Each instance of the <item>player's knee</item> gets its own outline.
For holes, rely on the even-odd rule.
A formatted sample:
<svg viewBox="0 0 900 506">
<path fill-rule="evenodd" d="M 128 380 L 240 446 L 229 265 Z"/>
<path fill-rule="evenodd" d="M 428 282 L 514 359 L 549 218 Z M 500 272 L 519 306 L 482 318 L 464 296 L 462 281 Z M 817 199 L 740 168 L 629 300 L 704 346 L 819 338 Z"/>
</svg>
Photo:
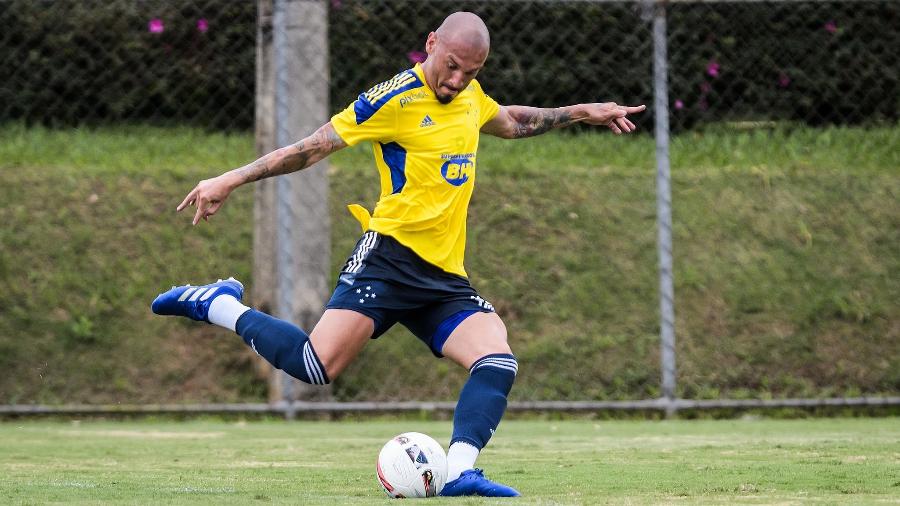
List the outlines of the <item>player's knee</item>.
<svg viewBox="0 0 900 506">
<path fill-rule="evenodd" d="M 516 360 L 508 343 L 508 337 L 507 330 L 504 323 L 500 317 L 494 313 L 492 320 L 491 332 L 487 334 L 487 342 L 489 346 L 486 354 L 504 354 L 509 355 L 514 362 Z"/>
<path fill-rule="evenodd" d="M 494 313 L 485 313 L 477 312 L 468 317 L 449 333 L 449 338 L 437 349 L 444 355 L 465 367 L 470 369 L 477 360 L 488 355 L 501 354 L 512 356 L 512 352 L 507 341 L 507 330 L 499 316 Z"/>
<path fill-rule="evenodd" d="M 506 328 L 500 319 L 496 318 L 497 324 L 490 327 L 482 336 L 477 343 L 473 343 L 472 350 L 476 352 L 474 357 L 477 357 L 470 368 L 470 371 L 482 359 L 491 356 L 501 356 L 506 357 L 513 362 L 515 362 L 515 358 L 508 342 Z"/>
<path fill-rule="evenodd" d="M 489 333 L 493 338 L 494 341 L 501 342 L 506 345 L 508 335 L 505 324 L 501 318 L 495 313 L 487 313 L 489 323 L 490 321 Z"/>
</svg>

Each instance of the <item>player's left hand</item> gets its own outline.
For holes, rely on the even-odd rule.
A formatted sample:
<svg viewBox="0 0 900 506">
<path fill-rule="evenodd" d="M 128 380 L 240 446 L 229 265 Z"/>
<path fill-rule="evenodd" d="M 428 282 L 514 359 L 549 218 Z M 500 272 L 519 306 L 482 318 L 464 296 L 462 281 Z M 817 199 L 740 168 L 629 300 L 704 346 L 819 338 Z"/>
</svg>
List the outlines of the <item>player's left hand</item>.
<svg viewBox="0 0 900 506">
<path fill-rule="evenodd" d="M 646 109 L 646 105 L 632 106 L 627 106 L 619 105 L 613 102 L 599 103 L 586 104 L 586 109 L 588 116 L 583 122 L 593 125 L 604 125 L 609 127 L 615 134 L 630 133 L 636 129 L 635 125 L 627 118 L 627 115 L 641 112 Z"/>
</svg>

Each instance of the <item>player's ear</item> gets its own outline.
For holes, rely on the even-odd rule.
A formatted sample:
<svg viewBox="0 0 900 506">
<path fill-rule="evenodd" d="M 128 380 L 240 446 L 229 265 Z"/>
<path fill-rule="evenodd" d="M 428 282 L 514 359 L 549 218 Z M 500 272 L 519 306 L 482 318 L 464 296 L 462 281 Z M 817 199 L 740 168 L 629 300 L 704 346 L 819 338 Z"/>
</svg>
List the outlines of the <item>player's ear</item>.
<svg viewBox="0 0 900 506">
<path fill-rule="evenodd" d="M 426 40 L 425 50 L 428 55 L 431 55 L 437 43 L 437 34 L 434 32 L 430 32 Z"/>
</svg>

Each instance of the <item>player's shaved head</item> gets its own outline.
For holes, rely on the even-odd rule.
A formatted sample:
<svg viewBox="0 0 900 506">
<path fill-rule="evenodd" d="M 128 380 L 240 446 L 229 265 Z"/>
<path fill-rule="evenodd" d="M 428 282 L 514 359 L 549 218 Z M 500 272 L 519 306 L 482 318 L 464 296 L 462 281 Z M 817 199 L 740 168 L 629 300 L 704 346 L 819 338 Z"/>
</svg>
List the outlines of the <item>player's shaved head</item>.
<svg viewBox="0 0 900 506">
<path fill-rule="evenodd" d="M 446 18 L 436 31 L 430 33 L 426 42 L 426 50 L 428 57 L 423 65 L 426 80 L 440 102 L 446 104 L 467 88 L 470 82 L 484 65 L 490 49 L 490 37 L 487 27 L 480 17 L 470 12 L 455 12 Z"/>
<path fill-rule="evenodd" d="M 463 46 L 467 49 L 475 51 L 484 51 L 485 55 L 490 49 L 490 36 L 486 25 L 478 15 L 470 12 L 455 12 L 447 17 L 438 28 L 436 32 L 440 41 L 456 46 Z"/>
</svg>

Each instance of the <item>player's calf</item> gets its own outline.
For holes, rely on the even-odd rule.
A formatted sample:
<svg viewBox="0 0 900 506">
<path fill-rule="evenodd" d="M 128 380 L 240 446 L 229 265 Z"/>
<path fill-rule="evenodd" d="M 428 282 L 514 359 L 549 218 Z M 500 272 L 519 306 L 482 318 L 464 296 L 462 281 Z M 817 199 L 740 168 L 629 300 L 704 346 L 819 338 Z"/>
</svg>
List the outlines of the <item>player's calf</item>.
<svg viewBox="0 0 900 506">
<path fill-rule="evenodd" d="M 324 366 L 318 357 L 307 334 L 297 326 L 264 313 L 251 309 L 242 315 L 236 322 L 236 331 L 251 348 L 275 367 L 304 382 L 316 385 L 324 385 L 330 382 Z"/>
<path fill-rule="evenodd" d="M 248 307 L 240 302 L 243 294 L 243 285 L 233 278 L 207 285 L 199 286 L 186 285 L 172 288 L 156 297 L 150 308 L 155 314 L 181 316 L 222 326 L 238 333 L 251 348 L 277 368 L 306 383 L 324 385 L 330 381 L 306 333 L 294 325 Z"/>
<path fill-rule="evenodd" d="M 442 495 L 517 496 L 518 492 L 511 488 L 491 481 L 484 477 L 480 470 L 474 469 L 475 462 L 481 450 L 486 445 L 497 428 L 507 406 L 507 398 L 517 373 L 518 365 L 514 355 L 506 353 L 496 353 L 484 356 L 474 362 L 470 369 L 470 376 L 462 390 L 454 414 L 454 428 L 448 455 L 448 482 Z"/>
<path fill-rule="evenodd" d="M 507 397 L 514 382 L 518 367 L 515 357 L 511 354 L 499 353 L 484 356 L 474 362 L 470 369 L 470 376 L 463 388 L 454 415 L 454 430 L 451 443 L 464 442 L 480 450 L 486 445 L 499 424 L 507 405 Z"/>
</svg>

